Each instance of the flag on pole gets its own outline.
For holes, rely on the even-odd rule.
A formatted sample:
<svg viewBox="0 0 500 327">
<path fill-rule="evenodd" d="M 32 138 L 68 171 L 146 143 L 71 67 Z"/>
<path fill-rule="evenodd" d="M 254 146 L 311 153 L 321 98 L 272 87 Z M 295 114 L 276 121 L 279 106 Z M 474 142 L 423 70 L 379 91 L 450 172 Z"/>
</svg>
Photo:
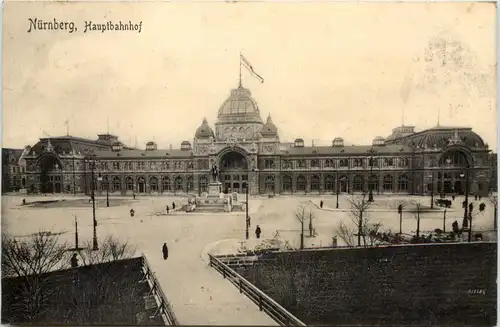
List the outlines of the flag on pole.
<svg viewBox="0 0 500 327">
<path fill-rule="evenodd" d="M 264 81 L 264 80 L 260 75 L 256 73 L 252 66 L 246 58 L 241 54 L 240 55 L 240 64 L 242 65 L 251 73 L 257 78 L 258 78 L 261 83 L 265 82 Z"/>
</svg>

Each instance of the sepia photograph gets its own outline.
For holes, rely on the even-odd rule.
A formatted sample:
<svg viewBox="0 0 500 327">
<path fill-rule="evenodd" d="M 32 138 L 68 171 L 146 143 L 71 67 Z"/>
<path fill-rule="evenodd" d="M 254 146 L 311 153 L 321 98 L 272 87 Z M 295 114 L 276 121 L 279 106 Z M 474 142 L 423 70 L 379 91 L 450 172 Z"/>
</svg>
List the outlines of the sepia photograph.
<svg viewBox="0 0 500 327">
<path fill-rule="evenodd" d="M 497 16 L 495 2 L 179 2 L 7 1 L 3 3 L 2 40 L 1 322 L 10 325 L 47 325 L 166 326 L 170 325 L 329 326 L 496 326 L 497 322 Z"/>
</svg>

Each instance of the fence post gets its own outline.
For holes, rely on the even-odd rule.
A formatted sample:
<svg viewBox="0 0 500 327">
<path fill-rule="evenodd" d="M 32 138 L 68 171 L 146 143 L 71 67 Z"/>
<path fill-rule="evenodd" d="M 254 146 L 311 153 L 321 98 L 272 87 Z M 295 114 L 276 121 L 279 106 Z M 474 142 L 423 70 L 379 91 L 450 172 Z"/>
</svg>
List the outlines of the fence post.
<svg viewBox="0 0 500 327">
<path fill-rule="evenodd" d="M 212 257 L 209 253 L 209 266 L 212 267 L 213 267 Z"/>
<path fill-rule="evenodd" d="M 241 294 L 242 292 L 242 281 L 243 280 L 239 279 L 239 288 Z"/>
<path fill-rule="evenodd" d="M 263 310 L 262 303 L 262 297 L 263 296 L 259 295 L 259 310 L 262 311 Z"/>
<path fill-rule="evenodd" d="M 224 266 L 222 266 L 223 273 L 223 277 L 225 280 L 226 276 L 226 270 Z"/>
</svg>

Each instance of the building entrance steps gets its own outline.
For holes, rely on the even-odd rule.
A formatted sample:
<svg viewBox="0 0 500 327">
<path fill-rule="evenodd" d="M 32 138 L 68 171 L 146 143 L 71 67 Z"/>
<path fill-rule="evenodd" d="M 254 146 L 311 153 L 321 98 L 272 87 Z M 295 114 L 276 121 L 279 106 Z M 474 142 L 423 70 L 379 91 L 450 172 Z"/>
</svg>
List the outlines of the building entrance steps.
<svg viewBox="0 0 500 327">
<path fill-rule="evenodd" d="M 259 307 L 245 295 L 239 293 L 238 289 L 223 277 L 198 256 L 190 260 L 182 255 L 176 255 L 171 251 L 168 260 L 163 260 L 159 251 L 144 251 L 154 273 L 174 312 L 177 319 L 181 325 L 232 325 L 277 326 L 276 322 L 263 311 L 259 311 Z"/>
</svg>

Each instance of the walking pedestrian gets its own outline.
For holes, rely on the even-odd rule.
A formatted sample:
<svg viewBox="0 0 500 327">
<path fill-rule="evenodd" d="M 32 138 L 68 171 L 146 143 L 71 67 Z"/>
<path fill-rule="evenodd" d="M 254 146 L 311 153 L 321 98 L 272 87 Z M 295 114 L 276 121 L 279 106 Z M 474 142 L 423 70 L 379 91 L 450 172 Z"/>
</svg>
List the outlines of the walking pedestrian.
<svg viewBox="0 0 500 327">
<path fill-rule="evenodd" d="M 162 249 L 163 256 L 164 260 L 167 260 L 168 256 L 168 248 L 166 243 L 164 243 Z"/>
<path fill-rule="evenodd" d="M 170 209 L 168 205 L 166 205 L 166 210 L 167 216 L 169 213 L 169 209 Z"/>
<path fill-rule="evenodd" d="M 175 203 L 173 200 L 172 205 L 172 210 L 175 210 Z"/>
<path fill-rule="evenodd" d="M 323 200 L 321 200 L 320 203 L 320 208 L 323 208 Z"/>
<path fill-rule="evenodd" d="M 259 225 L 257 225 L 256 228 L 255 232 L 257 240 L 258 238 L 259 240 L 261 233 L 261 227 L 260 229 Z"/>
<path fill-rule="evenodd" d="M 78 260 L 77 255 L 78 254 L 74 253 L 70 260 L 71 264 L 71 267 L 78 267 Z"/>
</svg>

